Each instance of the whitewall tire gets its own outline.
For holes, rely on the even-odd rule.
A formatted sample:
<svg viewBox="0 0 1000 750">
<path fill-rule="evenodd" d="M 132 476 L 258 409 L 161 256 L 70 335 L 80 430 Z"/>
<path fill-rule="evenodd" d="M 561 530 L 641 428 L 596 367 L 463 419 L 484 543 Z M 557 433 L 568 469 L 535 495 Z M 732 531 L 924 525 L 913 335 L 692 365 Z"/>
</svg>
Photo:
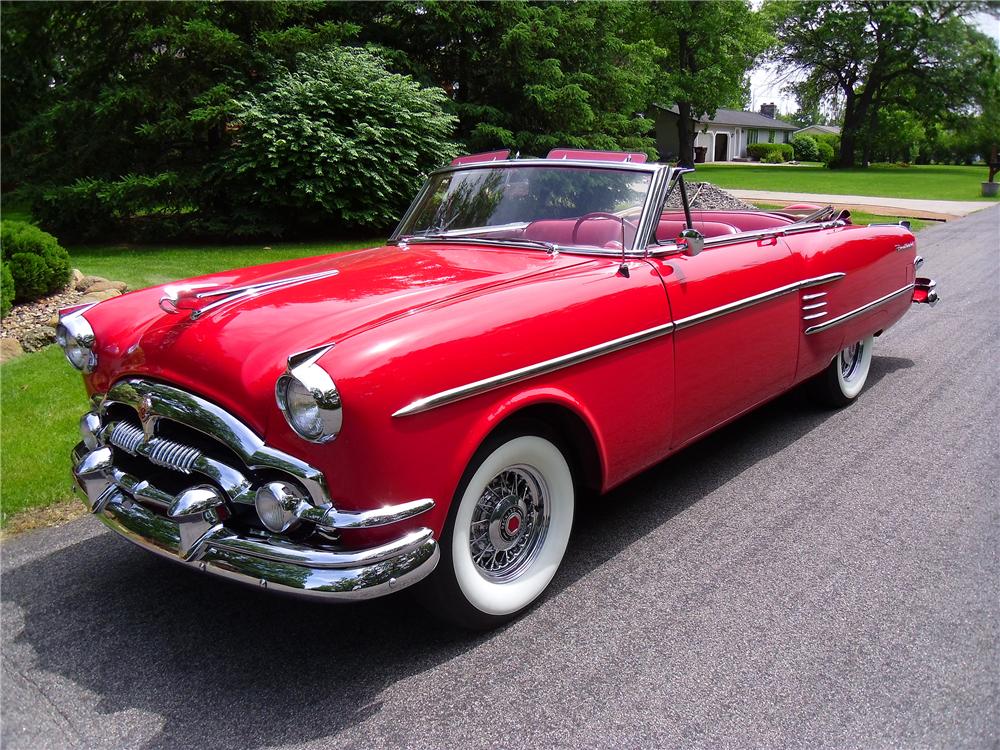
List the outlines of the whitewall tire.
<svg viewBox="0 0 1000 750">
<path fill-rule="evenodd" d="M 572 530 L 575 498 L 573 475 L 565 456 L 554 441 L 536 434 L 508 434 L 488 441 L 472 460 L 455 497 L 441 544 L 442 561 L 429 583 L 432 609 L 449 619 L 467 627 L 493 627 L 518 615 L 533 603 L 548 586 L 562 562 Z"/>
<path fill-rule="evenodd" d="M 845 347 L 822 373 L 815 379 L 813 391 L 818 400 L 828 406 L 839 407 L 845 406 L 853 402 L 861 392 L 867 381 L 871 365 L 874 336 L 869 336 Z"/>
</svg>

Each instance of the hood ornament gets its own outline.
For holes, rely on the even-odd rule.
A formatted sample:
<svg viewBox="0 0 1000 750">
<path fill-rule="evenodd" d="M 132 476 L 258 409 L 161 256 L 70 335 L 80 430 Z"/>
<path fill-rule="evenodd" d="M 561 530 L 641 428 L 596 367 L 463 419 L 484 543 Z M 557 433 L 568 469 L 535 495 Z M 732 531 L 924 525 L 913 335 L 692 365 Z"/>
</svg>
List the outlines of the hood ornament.
<svg viewBox="0 0 1000 750">
<path fill-rule="evenodd" d="M 159 307 L 165 312 L 175 315 L 189 310 L 192 321 L 209 312 L 236 301 L 284 288 L 337 275 L 340 270 L 332 269 L 325 271 L 235 287 L 217 288 L 217 285 L 209 283 L 195 283 L 175 285 L 169 285 L 164 288 L 164 294 L 159 301 Z"/>
</svg>

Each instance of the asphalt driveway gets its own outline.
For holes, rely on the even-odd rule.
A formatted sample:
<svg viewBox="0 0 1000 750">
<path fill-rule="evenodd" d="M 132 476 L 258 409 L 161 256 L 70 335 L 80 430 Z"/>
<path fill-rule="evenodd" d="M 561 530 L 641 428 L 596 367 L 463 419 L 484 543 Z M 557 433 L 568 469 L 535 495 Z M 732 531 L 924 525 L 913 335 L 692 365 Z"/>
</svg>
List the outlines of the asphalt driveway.
<svg viewBox="0 0 1000 750">
<path fill-rule="evenodd" d="M 303 604 L 209 580 L 137 550 L 86 519 L 13 538 L 2 547 L 2 739 L 4 748 L 521 747 L 993 747 L 1000 743 L 1000 425 L 997 315 L 1000 206 L 921 233 L 918 244 L 944 300 L 937 308 L 917 308 L 878 341 L 869 386 L 857 404 L 841 412 L 819 412 L 791 393 L 583 509 L 568 558 L 545 601 L 518 622 L 493 633 L 472 635 L 439 627 L 404 596 L 349 608 Z"/>
</svg>

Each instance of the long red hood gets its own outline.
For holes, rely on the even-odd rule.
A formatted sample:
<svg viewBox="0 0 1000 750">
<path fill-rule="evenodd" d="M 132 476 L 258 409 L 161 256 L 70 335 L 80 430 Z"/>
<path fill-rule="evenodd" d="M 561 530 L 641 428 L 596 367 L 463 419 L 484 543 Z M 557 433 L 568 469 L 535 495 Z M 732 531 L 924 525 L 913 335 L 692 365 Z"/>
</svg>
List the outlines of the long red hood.
<svg viewBox="0 0 1000 750">
<path fill-rule="evenodd" d="M 226 289 L 337 269 L 337 274 L 239 299 L 194 319 L 188 311 L 168 315 L 158 306 L 166 288 L 153 287 L 104 302 L 85 314 L 96 332 L 100 363 L 90 382 L 92 390 L 105 390 L 113 380 L 135 373 L 181 385 L 233 409 L 261 431 L 265 426 L 255 415 L 265 414 L 262 399 L 273 400 L 273 387 L 290 354 L 326 343 L 339 342 L 402 316 L 411 315 L 424 308 L 464 297 L 472 298 L 490 288 L 585 262 L 577 256 L 553 256 L 537 250 L 489 249 L 450 245 L 415 245 L 405 250 L 390 246 L 236 270 L 190 280 Z"/>
</svg>

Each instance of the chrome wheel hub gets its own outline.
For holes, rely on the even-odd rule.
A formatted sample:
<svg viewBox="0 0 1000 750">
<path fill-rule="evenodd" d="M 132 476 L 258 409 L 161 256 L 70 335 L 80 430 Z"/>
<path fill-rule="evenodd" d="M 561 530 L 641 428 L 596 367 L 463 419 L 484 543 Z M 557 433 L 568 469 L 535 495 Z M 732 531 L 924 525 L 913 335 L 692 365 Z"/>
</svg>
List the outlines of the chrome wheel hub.
<svg viewBox="0 0 1000 750">
<path fill-rule="evenodd" d="M 547 488 L 539 473 L 530 466 L 514 466 L 506 469 L 495 476 L 485 488 L 476 505 L 470 527 L 470 553 L 481 575 L 492 581 L 503 582 L 517 577 L 533 561 L 541 547 L 547 527 L 550 507 Z"/>
<path fill-rule="evenodd" d="M 858 342 L 842 350 L 840 357 L 840 363 L 841 373 L 845 381 L 850 381 L 858 372 L 863 355 L 863 342 Z"/>
</svg>

